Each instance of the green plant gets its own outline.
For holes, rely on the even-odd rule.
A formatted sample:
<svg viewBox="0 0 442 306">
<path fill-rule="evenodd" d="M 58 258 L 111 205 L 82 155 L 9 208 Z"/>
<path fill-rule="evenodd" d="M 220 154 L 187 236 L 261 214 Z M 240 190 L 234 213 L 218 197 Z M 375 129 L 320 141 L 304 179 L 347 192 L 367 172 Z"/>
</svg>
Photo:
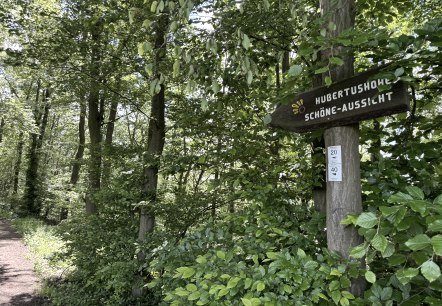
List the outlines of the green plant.
<svg viewBox="0 0 442 306">
<path fill-rule="evenodd" d="M 367 281 L 373 284 L 364 296 L 374 305 L 415 305 L 424 303 L 432 305 L 440 305 L 442 298 L 442 279 L 441 275 L 442 237 L 440 233 L 442 229 L 442 195 L 437 196 L 434 200 L 425 199 L 425 194 L 421 189 L 415 186 L 409 186 L 405 188 L 406 192 L 398 192 L 390 196 L 377 207 L 371 207 L 370 211 L 364 212 L 358 216 L 351 215 L 342 221 L 343 224 L 353 224 L 359 228 L 359 233 L 365 238 L 365 242 L 352 250 L 351 254 L 352 258 L 365 258 L 370 268 L 365 274 Z"/>
</svg>

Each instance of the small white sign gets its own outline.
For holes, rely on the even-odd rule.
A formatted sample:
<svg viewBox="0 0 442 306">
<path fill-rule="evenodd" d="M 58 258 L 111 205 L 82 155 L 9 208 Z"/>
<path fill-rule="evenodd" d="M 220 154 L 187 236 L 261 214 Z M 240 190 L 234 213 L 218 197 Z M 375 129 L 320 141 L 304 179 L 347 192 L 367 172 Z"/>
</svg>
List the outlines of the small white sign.
<svg viewBox="0 0 442 306">
<path fill-rule="evenodd" d="M 341 182 L 342 180 L 342 162 L 341 147 L 342 146 L 339 145 L 335 146 L 329 146 L 327 149 L 327 181 Z"/>
</svg>

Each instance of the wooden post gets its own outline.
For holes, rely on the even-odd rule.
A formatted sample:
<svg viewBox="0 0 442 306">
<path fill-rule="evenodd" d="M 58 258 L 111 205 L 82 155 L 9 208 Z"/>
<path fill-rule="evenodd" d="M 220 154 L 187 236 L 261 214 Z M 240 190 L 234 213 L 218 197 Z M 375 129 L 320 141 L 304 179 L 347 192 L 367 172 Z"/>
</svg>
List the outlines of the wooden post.
<svg viewBox="0 0 442 306">
<path fill-rule="evenodd" d="M 347 227 L 340 224 L 341 220 L 350 213 L 358 213 L 362 212 L 360 169 L 359 142 L 359 125 L 347 126 L 333 127 L 326 130 L 324 134 L 325 146 L 328 153 L 331 146 L 340 146 L 341 171 L 335 181 L 327 180 L 326 202 L 327 208 L 327 238 L 328 248 L 339 253 L 347 259 L 351 248 L 361 243 L 362 239 L 354 227 Z M 329 37 L 338 36 L 341 32 L 354 26 L 355 14 L 354 0 L 320 0 L 321 14 L 325 19 Z M 325 60 L 332 56 L 338 56 L 343 59 L 345 64 L 332 70 L 330 75 L 334 82 L 353 76 L 354 72 L 353 57 L 350 51 L 339 47 L 324 52 L 323 56 Z M 351 292 L 355 295 L 361 295 L 365 288 L 365 283 L 362 279 L 352 283 Z M 327 154 L 327 169 L 330 164 L 330 154 Z M 334 26 L 327 26 L 334 23 L 336 29 L 332 31 Z"/>
</svg>

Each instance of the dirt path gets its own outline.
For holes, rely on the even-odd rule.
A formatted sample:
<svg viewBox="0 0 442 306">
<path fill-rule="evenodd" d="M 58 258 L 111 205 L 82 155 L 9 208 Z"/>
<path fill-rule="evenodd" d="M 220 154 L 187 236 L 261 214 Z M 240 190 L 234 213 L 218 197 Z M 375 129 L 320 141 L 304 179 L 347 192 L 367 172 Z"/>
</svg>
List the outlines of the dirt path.
<svg viewBox="0 0 442 306">
<path fill-rule="evenodd" d="M 28 251 L 22 242 L 20 237 L 12 228 L 6 220 L 0 219 L 0 306 L 10 305 L 31 306 L 44 305 L 43 300 L 34 295 L 34 291 L 39 287 L 39 282 L 33 271 L 33 264 L 28 258 Z"/>
</svg>

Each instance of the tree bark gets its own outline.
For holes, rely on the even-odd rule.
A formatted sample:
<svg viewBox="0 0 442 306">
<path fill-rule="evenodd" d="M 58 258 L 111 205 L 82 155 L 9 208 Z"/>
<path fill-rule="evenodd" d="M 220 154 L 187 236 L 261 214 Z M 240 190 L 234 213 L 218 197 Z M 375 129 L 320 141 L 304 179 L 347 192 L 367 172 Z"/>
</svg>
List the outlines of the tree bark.
<svg viewBox="0 0 442 306">
<path fill-rule="evenodd" d="M 112 100 L 108 117 L 104 144 L 105 152 L 105 156 L 103 161 L 102 180 L 102 184 L 105 188 L 108 184 L 110 179 L 111 173 L 111 161 L 110 157 L 109 157 L 112 145 L 116 117 L 118 105 L 118 100 L 115 95 Z"/>
<path fill-rule="evenodd" d="M 157 197 L 158 177 L 159 167 L 165 141 L 165 86 L 161 83 L 160 91 L 151 98 L 151 107 L 147 138 L 147 148 L 145 156 L 144 185 L 143 192 L 149 204 L 155 203 Z M 166 52 L 166 44 L 165 37 L 168 21 L 168 15 L 164 14 L 158 21 L 156 26 L 155 49 L 155 56 L 154 61 L 156 78 L 160 79 L 159 67 L 165 58 Z M 140 216 L 139 233 L 138 237 L 140 241 L 144 241 L 146 234 L 154 230 L 155 222 L 155 216 L 151 207 L 143 206 L 140 212 Z"/>
<path fill-rule="evenodd" d="M 340 145 L 342 157 L 342 182 L 327 181 L 326 201 L 327 209 L 327 238 L 328 248 L 333 251 L 340 253 L 343 257 L 348 258 L 351 248 L 361 243 L 362 239 L 358 234 L 356 228 L 345 226 L 340 224 L 341 220 L 350 213 L 360 213 L 362 209 L 360 171 L 359 142 L 359 129 L 358 125 L 328 128 L 325 132 L 324 137 L 326 147 Z M 328 32 L 329 37 L 335 37 L 345 30 L 354 27 L 355 17 L 355 6 L 353 0 L 320 0 L 321 14 L 325 19 L 326 26 L 331 22 L 336 25 L 336 30 Z M 351 52 L 340 47 L 337 47 L 324 52 L 323 56 L 326 60 L 331 56 L 340 56 L 344 61 L 344 65 L 336 67 L 330 71 L 330 76 L 334 82 L 353 76 L 354 72 L 354 60 Z M 355 295 L 362 295 L 365 288 L 365 282 L 361 279 L 353 281 L 351 288 L 351 292 Z"/>
<path fill-rule="evenodd" d="M 101 169 L 102 155 L 101 144 L 102 138 L 101 131 L 102 115 L 100 111 L 100 85 L 99 81 L 100 69 L 100 30 L 101 26 L 98 22 L 92 30 L 91 37 L 91 55 L 90 74 L 91 78 L 90 83 L 88 99 L 88 124 L 90 143 L 89 176 L 89 183 L 85 206 L 86 214 L 90 215 L 98 212 L 96 200 L 94 198 L 94 194 L 100 190 L 101 186 Z"/>
<path fill-rule="evenodd" d="M 70 185 L 75 186 L 78 182 L 85 148 L 85 131 L 86 109 L 86 105 L 82 100 L 80 103 L 80 114 L 78 128 L 78 133 L 79 141 L 78 146 L 74 160 L 70 180 Z"/>
<path fill-rule="evenodd" d="M 24 142 L 24 138 L 23 140 L 24 135 L 22 131 L 19 134 L 19 140 L 17 146 L 17 157 L 14 169 L 14 173 L 13 190 L 12 194 L 16 195 L 18 193 L 19 181 L 20 171 L 22 160 Z"/>
<path fill-rule="evenodd" d="M 42 205 L 40 196 L 39 185 L 41 179 L 38 172 L 39 168 L 41 149 L 43 145 L 43 141 L 49 114 L 50 107 L 49 98 L 49 89 L 45 89 L 43 93 L 43 106 L 44 104 L 43 114 L 37 113 L 35 115 L 37 128 L 39 126 L 39 133 L 31 133 L 31 143 L 28 154 L 28 166 L 26 176 L 24 200 L 24 204 L 26 212 L 35 215 L 39 215 L 41 210 L 41 205 Z M 38 90 L 37 95 L 36 102 L 38 106 L 39 94 L 39 85 L 37 89 Z"/>
<path fill-rule="evenodd" d="M 72 167 L 71 175 L 69 183 L 71 187 L 74 187 L 77 183 L 80 177 L 80 172 L 84 154 L 85 146 L 85 132 L 86 110 L 86 105 L 84 101 L 80 101 L 80 112 L 78 128 L 78 134 L 79 140 L 77 150 L 74 159 Z M 66 207 L 62 207 L 59 217 L 60 221 L 67 219 L 70 210 Z M 69 199 L 66 200 L 69 201 Z"/>
<path fill-rule="evenodd" d="M 0 143 L 2 142 L 3 138 L 3 134 L 5 123 L 5 121 L 3 117 L 2 116 L 0 123 Z"/>
</svg>

